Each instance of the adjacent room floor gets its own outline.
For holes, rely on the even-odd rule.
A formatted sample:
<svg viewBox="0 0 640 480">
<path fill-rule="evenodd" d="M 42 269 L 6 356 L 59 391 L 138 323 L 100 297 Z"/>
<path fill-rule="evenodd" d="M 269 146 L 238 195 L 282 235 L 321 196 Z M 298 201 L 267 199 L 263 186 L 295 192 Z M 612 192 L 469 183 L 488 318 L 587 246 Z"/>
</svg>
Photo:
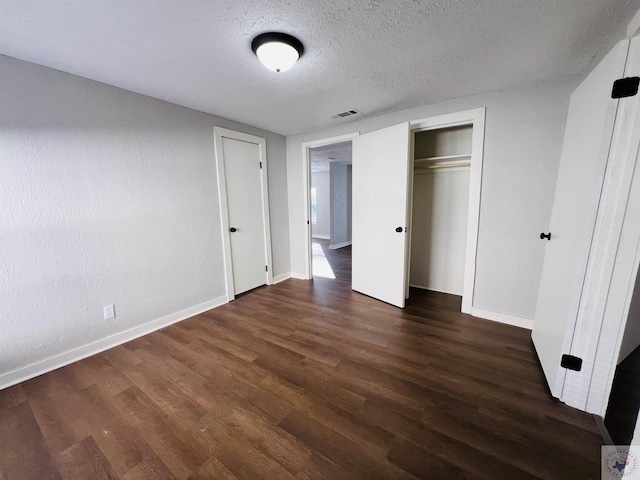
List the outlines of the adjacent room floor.
<svg viewBox="0 0 640 480">
<path fill-rule="evenodd" d="M 621 445 L 629 445 L 632 441 L 640 406 L 640 348 L 637 348 L 625 359 L 616 368 L 610 399 L 605 418 L 605 424 L 614 444 Z"/>
<path fill-rule="evenodd" d="M 316 479 L 468 478 L 475 479 L 599 479 L 600 437 L 591 416 L 565 406 L 550 398 L 527 331 L 459 314 L 460 297 L 413 290 L 408 308 L 398 309 L 349 290 L 349 248 L 333 251 L 322 249 L 336 279 L 317 278 L 313 281 L 289 280 L 274 286 L 257 289 L 224 306 L 61 369 L 0 392 L 0 478 L 17 479 L 179 478 Z"/>
</svg>

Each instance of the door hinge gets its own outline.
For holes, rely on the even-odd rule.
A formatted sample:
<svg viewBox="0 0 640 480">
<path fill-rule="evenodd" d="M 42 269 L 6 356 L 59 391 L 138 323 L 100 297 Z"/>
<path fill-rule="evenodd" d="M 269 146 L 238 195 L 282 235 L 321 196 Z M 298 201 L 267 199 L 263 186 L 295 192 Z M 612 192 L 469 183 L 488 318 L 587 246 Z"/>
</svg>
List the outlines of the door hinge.
<svg viewBox="0 0 640 480">
<path fill-rule="evenodd" d="M 265 271 L 268 272 L 268 266 L 265 266 Z"/>
<path fill-rule="evenodd" d="M 262 168 L 262 163 L 260 160 L 259 165 L 261 170 L 263 167 Z"/>
<path fill-rule="evenodd" d="M 307 219 L 306 224 L 309 225 L 310 223 L 309 219 L 308 221 Z"/>
<path fill-rule="evenodd" d="M 612 98 L 615 99 L 628 97 L 635 96 L 638 92 L 639 87 L 640 83 L 640 77 L 629 77 L 616 80 L 613 85 L 612 94 Z"/>
<path fill-rule="evenodd" d="M 561 360 L 561 367 L 571 370 L 577 371 L 581 371 L 583 360 L 580 358 L 575 356 L 564 354 Z"/>
</svg>

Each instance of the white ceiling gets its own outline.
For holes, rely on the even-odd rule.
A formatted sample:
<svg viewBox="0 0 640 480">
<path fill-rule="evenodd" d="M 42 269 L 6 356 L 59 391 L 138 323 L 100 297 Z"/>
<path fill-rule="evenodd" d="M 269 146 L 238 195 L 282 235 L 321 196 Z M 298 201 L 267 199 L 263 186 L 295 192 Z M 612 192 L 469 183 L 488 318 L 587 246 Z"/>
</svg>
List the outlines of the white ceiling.
<svg viewBox="0 0 640 480">
<path fill-rule="evenodd" d="M 352 143 L 349 139 L 349 141 L 337 143 L 316 147 L 310 148 L 311 169 L 312 173 L 325 171 L 329 171 L 329 163 L 334 162 L 352 164 Z"/>
<path fill-rule="evenodd" d="M 354 108 L 369 116 L 565 75 L 583 73 L 607 49 L 640 5 L 638 0 L 187 0 L 0 0 L 0 53 L 50 67 L 287 135 L 328 127 L 358 118 L 333 120 L 331 115 Z M 282 31 L 299 37 L 307 50 L 296 67 L 279 75 L 262 68 L 249 47 L 253 36 L 268 31 Z"/>
</svg>

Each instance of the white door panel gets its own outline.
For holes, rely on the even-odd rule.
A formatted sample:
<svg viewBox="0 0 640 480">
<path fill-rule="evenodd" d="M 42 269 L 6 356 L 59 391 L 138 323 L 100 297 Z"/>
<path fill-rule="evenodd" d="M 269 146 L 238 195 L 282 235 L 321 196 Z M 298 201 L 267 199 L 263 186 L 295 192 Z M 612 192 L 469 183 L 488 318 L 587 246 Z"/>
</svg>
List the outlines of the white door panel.
<svg viewBox="0 0 640 480">
<path fill-rule="evenodd" d="M 637 159 L 640 142 L 640 95 L 620 98 L 617 112 L 605 178 L 590 253 L 586 278 L 570 353 L 584 360 L 581 371 L 567 371 L 562 398 L 568 405 L 604 416 L 606 409 L 617 358 L 620 352 L 618 333 L 622 336 L 636 277 L 640 225 L 637 214 L 639 205 L 637 192 L 633 192 L 632 185 L 638 185 Z M 640 37 L 631 39 L 625 66 L 624 78 L 638 77 L 640 73 Z"/>
<path fill-rule="evenodd" d="M 352 168 L 352 288 L 357 291 L 404 309 L 406 273 L 408 184 L 409 158 L 409 122 L 360 136 L 353 139 Z"/>
<path fill-rule="evenodd" d="M 263 198 L 260 163 L 261 159 L 260 145 L 230 138 L 222 137 L 222 146 L 224 159 L 229 220 L 234 292 L 237 295 L 267 283 L 265 239 L 265 226 L 263 214 Z"/>
<path fill-rule="evenodd" d="M 551 237 L 547 244 L 532 336 L 536 350 L 552 393 L 556 397 L 561 397 L 566 372 L 560 365 L 562 355 L 569 352 L 582 292 L 589 253 L 615 120 L 618 101 L 611 98 L 613 81 L 623 76 L 629 41 L 623 41 L 616 46 L 589 75 L 571 96 L 553 208 L 549 230 Z"/>
</svg>

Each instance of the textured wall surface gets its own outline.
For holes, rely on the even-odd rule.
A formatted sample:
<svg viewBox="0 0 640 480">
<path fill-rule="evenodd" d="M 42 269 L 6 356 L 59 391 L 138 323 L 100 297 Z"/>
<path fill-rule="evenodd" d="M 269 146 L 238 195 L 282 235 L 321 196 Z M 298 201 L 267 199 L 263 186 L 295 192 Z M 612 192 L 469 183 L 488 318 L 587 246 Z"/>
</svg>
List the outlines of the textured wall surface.
<svg viewBox="0 0 640 480">
<path fill-rule="evenodd" d="M 636 279 L 628 317 L 623 337 L 618 360 L 618 364 L 621 362 L 637 348 L 640 347 L 640 275 L 638 275 Z"/>
<path fill-rule="evenodd" d="M 324 238 L 328 238 L 330 235 L 330 226 L 331 222 L 330 213 L 330 183 L 329 170 L 325 171 L 317 172 L 312 173 L 311 182 L 312 180 L 312 187 L 316 188 L 317 223 L 312 226 L 312 234 Z"/>
<path fill-rule="evenodd" d="M 544 253 L 544 243 L 539 240 L 539 233 L 548 228 L 570 95 L 580 78 L 568 77 L 561 80 L 501 91 L 403 111 L 365 120 L 337 128 L 287 137 L 287 151 L 292 272 L 304 272 L 304 197 L 302 187 L 302 143 L 357 131 L 365 133 L 403 122 L 480 107 L 486 107 L 485 147 L 474 303 L 474 307 L 487 310 L 529 318 L 534 316 Z"/>
<path fill-rule="evenodd" d="M 0 55 L 0 374 L 225 295 L 219 205 L 213 143 L 214 124 L 267 137 L 273 237 L 274 276 L 289 272 L 285 145 L 283 137 Z M 103 320 L 102 306 L 115 303 L 116 319 Z"/>
<path fill-rule="evenodd" d="M 343 163 L 333 162 L 330 165 L 331 191 L 330 195 L 331 199 L 331 245 L 340 245 L 351 242 L 352 220 L 352 165 Z"/>
<path fill-rule="evenodd" d="M 458 155 L 470 155 L 471 151 L 473 127 L 469 125 L 465 126 L 431 130 L 420 132 L 415 135 L 414 146 L 414 157 L 416 160 L 425 159 L 431 157 L 436 157 Z"/>
<path fill-rule="evenodd" d="M 411 224 L 410 285 L 462 296 L 464 284 L 465 258 L 466 250 L 470 170 L 468 167 L 458 170 L 443 169 L 415 174 L 413 182 L 413 204 Z"/>
</svg>

